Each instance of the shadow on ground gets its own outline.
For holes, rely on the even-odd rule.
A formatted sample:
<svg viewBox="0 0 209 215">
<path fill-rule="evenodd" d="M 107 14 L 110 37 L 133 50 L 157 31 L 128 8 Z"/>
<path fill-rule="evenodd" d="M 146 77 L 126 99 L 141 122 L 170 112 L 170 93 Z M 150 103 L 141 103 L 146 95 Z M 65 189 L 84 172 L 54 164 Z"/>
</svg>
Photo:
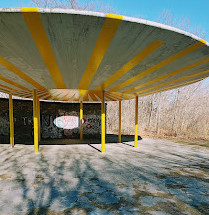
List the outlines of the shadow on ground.
<svg viewBox="0 0 209 215">
<path fill-rule="evenodd" d="M 121 144 L 107 144 L 106 148 L 107 154 L 95 153 L 95 150 L 87 145 L 53 145 L 55 146 L 42 145 L 38 154 L 33 153 L 33 146 L 18 145 L 13 149 L 8 147 L 8 145 L 1 145 L 0 156 L 0 214 L 38 214 L 42 215 L 46 214 L 50 215 L 59 214 L 128 214 L 196 214 L 209 214 L 209 168 L 208 151 L 199 149 L 194 150 L 192 147 L 169 142 L 157 141 L 147 139 L 139 141 L 139 148 L 128 147 L 135 145 L 131 141 L 129 145 Z"/>
<path fill-rule="evenodd" d="M 76 139 L 66 139 L 68 138 L 62 139 L 43 139 L 38 143 L 41 145 L 70 145 L 77 144 L 75 145 L 82 144 L 100 144 L 101 142 L 100 138 L 90 139 L 85 139 L 85 137 L 84 136 L 84 140 Z M 106 134 L 106 144 L 118 143 L 118 135 L 112 134 Z M 121 141 L 124 142 L 130 142 L 134 141 L 134 135 L 121 135 Z M 21 142 L 16 143 L 16 144 L 33 145 L 34 145 L 33 141 L 30 141 L 26 140 Z M 138 140 L 142 140 L 141 136 L 138 136 Z M 11 144 L 8 142 L 6 143 L 0 143 L 3 144 Z"/>
</svg>

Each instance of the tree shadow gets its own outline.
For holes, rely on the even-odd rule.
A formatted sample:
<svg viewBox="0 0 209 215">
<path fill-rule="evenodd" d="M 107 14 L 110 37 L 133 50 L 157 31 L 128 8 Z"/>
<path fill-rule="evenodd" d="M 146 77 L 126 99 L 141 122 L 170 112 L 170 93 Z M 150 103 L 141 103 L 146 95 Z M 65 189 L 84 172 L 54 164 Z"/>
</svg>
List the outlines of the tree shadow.
<svg viewBox="0 0 209 215">
<path fill-rule="evenodd" d="M 23 203 L 28 212 L 23 214 L 57 214 L 75 214 L 89 214 L 93 212 L 96 214 L 109 214 L 117 212 L 123 214 L 146 214 L 150 210 L 158 211 L 162 210 L 167 213 L 176 214 L 181 214 L 186 207 L 188 205 L 203 214 L 208 214 L 208 208 L 207 193 L 209 186 L 209 181 L 201 175 L 184 175 L 184 171 L 180 172 L 173 172 L 174 164 L 178 164 L 185 168 L 191 168 L 191 172 L 194 166 L 207 173 L 207 163 L 194 163 L 193 161 L 189 164 L 178 161 L 174 163 L 167 161 L 168 166 L 172 169 L 165 171 L 166 163 L 165 157 L 146 152 L 146 154 L 141 154 L 141 159 L 135 159 L 139 156 L 134 154 L 141 152 L 134 151 L 127 153 L 127 150 L 123 150 L 124 156 L 122 157 L 114 155 L 108 156 L 100 156 L 94 157 L 94 153 L 87 151 L 73 151 L 71 147 L 67 153 L 65 148 L 59 147 L 59 151 L 47 151 L 50 147 L 44 146 L 37 155 L 27 151 L 21 150 L 9 153 L 6 158 L 9 159 L 2 162 L 3 165 L 10 164 L 6 169 L 14 175 L 13 181 L 17 189 L 21 190 L 21 197 L 22 201 L 20 203 L 12 202 L 11 207 L 15 204 L 15 208 L 16 212 L 23 211 Z M 204 156 L 194 154 L 194 159 L 200 158 L 204 161 Z M 5 157 L 6 152 L 0 151 L 0 157 Z M 168 154 L 174 152 L 163 151 Z M 6 203 L 9 208 L 8 199 Z M 146 159 L 143 164 L 144 157 Z M 3 203 L 1 207 L 5 207 Z"/>
<path fill-rule="evenodd" d="M 15 157 L 12 162 L 14 163 L 13 169 L 13 173 L 15 173 L 15 180 L 21 188 L 23 201 L 28 203 L 27 204 L 28 215 L 37 215 L 50 214 L 63 209 L 63 214 L 74 214 L 74 212 L 78 212 L 78 214 L 87 214 L 92 211 L 96 210 L 99 214 L 105 212 L 111 213 L 111 211 L 116 211 L 120 208 L 123 201 L 118 194 L 117 188 L 115 184 L 103 179 L 87 160 L 89 159 L 85 159 L 85 166 L 82 157 L 77 155 L 76 157 L 71 154 L 70 158 L 73 162 L 68 166 L 67 162 L 63 159 L 61 161 L 56 167 L 53 173 L 49 171 L 50 161 L 48 160 L 41 154 L 39 160 L 35 163 L 40 169 L 35 172 L 34 178 L 32 183 L 28 183 L 25 175 L 19 165 L 18 157 Z M 126 204 L 130 207 L 134 208 L 132 201 L 126 200 Z M 21 204 L 16 206 L 17 211 L 21 210 Z M 133 199 L 127 193 L 126 199 Z M 110 162 L 107 158 L 105 162 Z M 64 158 L 67 160 L 68 156 Z M 65 173 L 67 169 L 68 173 Z M 31 190 L 33 190 L 32 195 Z"/>
</svg>

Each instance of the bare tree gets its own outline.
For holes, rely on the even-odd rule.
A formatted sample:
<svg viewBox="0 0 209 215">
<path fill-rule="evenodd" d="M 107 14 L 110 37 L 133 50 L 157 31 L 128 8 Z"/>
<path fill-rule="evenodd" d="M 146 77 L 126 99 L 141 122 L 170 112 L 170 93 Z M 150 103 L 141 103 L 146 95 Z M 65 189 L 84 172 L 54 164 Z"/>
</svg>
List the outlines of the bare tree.
<svg viewBox="0 0 209 215">
<path fill-rule="evenodd" d="M 139 134 L 143 136 L 158 136 L 163 137 L 163 136 L 200 139 L 209 140 L 209 100 L 208 96 L 209 90 L 209 78 L 197 83 L 176 89 L 151 95 L 139 99 Z M 206 32 L 200 27 L 194 27 L 188 18 L 184 17 L 180 19 L 173 16 L 168 10 L 164 10 L 157 20 L 160 23 L 179 28 L 188 32 L 190 32 L 202 38 L 206 38 Z M 115 133 L 115 129 L 110 129 L 113 122 L 113 116 L 118 110 L 116 105 L 107 103 L 108 112 L 107 131 L 111 133 Z M 123 107 L 123 113 L 126 117 L 128 119 L 130 114 L 130 110 L 134 110 L 134 102 L 133 104 L 128 101 L 123 101 L 122 105 Z M 127 129 L 134 126 L 134 119 L 131 120 L 125 120 L 122 132 L 128 134 L 134 134 L 133 130 Z"/>
<path fill-rule="evenodd" d="M 191 33 L 195 35 L 204 39 L 205 37 L 206 39 L 206 33 L 204 29 L 201 28 L 203 27 L 197 26 L 193 26 L 188 17 L 182 17 L 178 18 L 174 16 L 173 15 L 169 10 L 164 9 L 160 15 L 158 16 L 157 21 L 157 22 L 168 25 L 178 28 Z"/>
<path fill-rule="evenodd" d="M 106 1 L 106 3 L 102 3 L 101 1 L 97 0 L 87 0 L 83 2 L 84 1 L 76 0 L 32 0 L 34 6 L 42 8 L 56 8 L 71 9 L 84 10 L 102 12 L 116 12 L 112 4 L 112 1 Z"/>
</svg>

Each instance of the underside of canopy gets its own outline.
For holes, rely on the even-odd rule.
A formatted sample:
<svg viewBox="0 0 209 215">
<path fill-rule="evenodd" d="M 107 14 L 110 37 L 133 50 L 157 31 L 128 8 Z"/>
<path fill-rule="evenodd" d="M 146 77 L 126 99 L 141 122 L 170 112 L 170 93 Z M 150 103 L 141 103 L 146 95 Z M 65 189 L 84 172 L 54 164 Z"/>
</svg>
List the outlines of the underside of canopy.
<svg viewBox="0 0 209 215">
<path fill-rule="evenodd" d="M 85 11 L 79 11 L 67 9 L 49 9 L 24 8 L 20 9 L 0 9 L 0 91 L 26 98 L 32 98 L 32 89 L 37 89 L 38 99 L 68 101 L 100 101 L 104 90 L 106 99 L 110 101 L 131 99 L 137 96 L 143 96 L 175 88 L 199 81 L 209 76 L 209 44 L 203 40 L 191 34 L 172 27 L 144 20 L 117 15 Z"/>
</svg>

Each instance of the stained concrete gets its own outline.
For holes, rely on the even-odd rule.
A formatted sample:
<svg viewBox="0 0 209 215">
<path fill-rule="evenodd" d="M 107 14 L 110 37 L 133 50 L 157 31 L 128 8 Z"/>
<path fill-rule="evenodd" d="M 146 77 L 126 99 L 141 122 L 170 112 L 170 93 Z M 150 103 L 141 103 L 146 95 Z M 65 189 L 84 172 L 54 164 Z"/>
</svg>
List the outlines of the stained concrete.
<svg viewBox="0 0 209 215">
<path fill-rule="evenodd" d="M 57 64 L 67 89 L 78 89 L 90 59 L 97 64 L 91 64 L 91 68 L 98 64 L 95 69 L 95 73 L 89 86 L 83 86 L 81 90 L 97 90 L 101 87 L 103 90 L 103 84 L 126 65 L 129 69 L 120 76 L 109 85 L 105 86 L 106 91 L 113 91 L 124 92 L 127 90 L 132 89 L 131 95 L 135 95 L 132 88 L 139 87 L 136 91 L 143 91 L 148 94 L 152 94 L 154 90 L 163 90 L 167 88 L 176 88 L 180 84 L 184 85 L 209 76 L 208 67 L 209 69 L 209 43 L 203 41 L 196 36 L 173 27 L 141 19 L 133 18 L 124 16 L 118 28 L 114 28 L 115 18 L 109 19 L 108 26 L 104 25 L 107 14 L 94 12 L 66 9 L 58 9 L 39 9 L 39 13 L 44 30 L 54 56 L 50 58 L 51 62 Z M 55 89 L 54 94 L 49 93 L 52 99 L 58 100 L 67 97 L 74 99 L 70 91 L 65 95 L 58 96 L 60 91 L 56 91 L 56 84 L 51 76 L 52 71 L 47 67 L 46 60 L 40 52 L 40 50 L 45 48 L 37 43 L 28 27 L 20 8 L 0 8 L 0 17 L 1 27 L 0 42 L 0 56 L 11 64 L 26 75 L 33 79 L 32 83 L 29 82 L 10 70 L 11 67 L 0 65 L 1 74 L 5 78 L 10 80 L 10 83 L 0 80 L 0 84 L 4 85 L 10 88 L 3 88 L 1 92 L 8 92 L 8 89 L 13 88 L 12 92 L 14 95 L 26 97 L 26 93 L 31 98 L 34 81 L 41 85 L 41 88 L 51 89 Z M 201 40 L 203 46 L 191 52 L 184 51 Z M 150 51 L 150 45 L 154 41 L 161 41 L 163 44 L 154 51 Z M 135 58 L 141 53 L 148 47 L 149 53 L 145 59 L 137 57 L 137 62 Z M 94 53 L 96 44 L 99 44 L 100 38 L 104 44 L 108 44 Z M 100 35 L 109 34 L 107 29 L 111 29 L 115 33 L 112 39 L 107 36 L 103 37 Z M 38 34 L 40 29 L 38 25 L 31 25 Z M 11 84 L 12 81 L 22 86 L 20 87 Z M 47 95 L 40 95 L 38 91 L 39 99 Z M 88 95 L 84 100 L 89 101 Z M 130 82 L 123 85 L 128 79 Z M 20 92 L 23 88 L 27 91 Z M 99 101 L 96 97 L 93 101 Z M 141 92 L 140 96 L 143 96 L 143 92 Z M 136 63 L 133 64 L 133 58 Z M 46 48 L 45 52 L 49 52 Z"/>
<path fill-rule="evenodd" d="M 80 103 L 71 103 L 49 102 L 41 101 L 40 104 L 41 115 L 40 119 L 41 125 L 41 139 L 56 139 L 60 138 L 75 139 L 80 139 Z M 21 100 L 13 99 L 14 113 L 14 121 L 15 143 L 22 143 L 26 144 L 33 141 L 33 104 L 31 100 Z M 101 104 L 97 103 L 83 103 L 83 132 L 84 138 L 96 138 L 100 137 L 101 129 Z M 9 132 L 10 132 L 8 99 L 0 98 L 0 143 L 9 143 Z"/>
<path fill-rule="evenodd" d="M 209 214 L 209 148 L 196 145 L 191 145 L 176 143 L 165 140 L 144 139 L 139 141 L 139 148 L 133 148 L 133 142 L 124 143 L 106 144 L 106 154 L 99 153 L 96 149 L 100 149 L 100 144 L 60 145 L 41 145 L 39 154 L 33 153 L 33 145 L 16 145 L 14 149 L 7 145 L 0 145 L 0 215 L 25 214 L 88 214 L 90 215 L 97 214 L 140 214 L 165 215 L 170 214 L 174 215 L 183 214 L 188 215 L 205 214 Z"/>
</svg>

